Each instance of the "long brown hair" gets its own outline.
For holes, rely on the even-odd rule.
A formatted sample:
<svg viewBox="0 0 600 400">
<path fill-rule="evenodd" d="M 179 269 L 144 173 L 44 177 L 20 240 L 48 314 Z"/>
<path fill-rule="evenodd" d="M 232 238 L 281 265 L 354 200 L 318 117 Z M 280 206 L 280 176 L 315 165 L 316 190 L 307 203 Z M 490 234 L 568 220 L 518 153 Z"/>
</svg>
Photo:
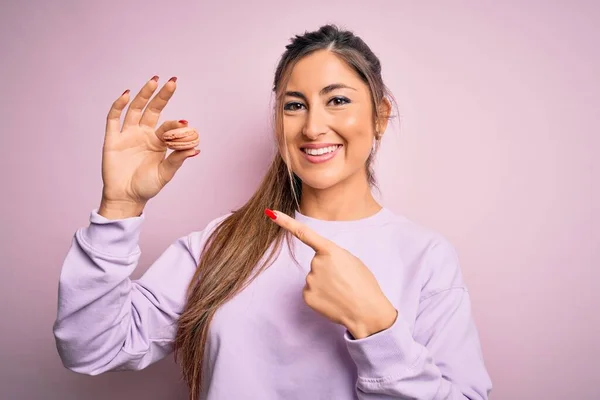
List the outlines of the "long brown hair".
<svg viewBox="0 0 600 400">
<path fill-rule="evenodd" d="M 269 266 L 276 257 L 284 238 L 291 238 L 264 216 L 265 208 L 276 209 L 293 216 L 299 205 L 302 189 L 301 181 L 290 169 L 281 154 L 277 152 L 267 173 L 256 192 L 247 203 L 223 220 L 209 236 L 202 252 L 198 267 L 188 289 L 186 306 L 178 322 L 178 328 L 175 340 L 175 357 L 181 364 L 184 379 L 189 387 L 191 400 L 198 400 L 202 376 L 202 364 L 210 323 L 217 309 L 231 299 L 249 284 L 255 276 Z M 379 105 L 386 98 L 394 100 L 382 81 L 380 61 L 360 38 L 349 31 L 340 29 L 334 25 L 326 25 L 315 31 L 295 36 L 287 46 L 276 69 L 273 86 L 275 97 L 274 117 L 276 142 L 279 146 L 283 138 L 282 99 L 292 68 L 302 58 L 318 50 L 329 50 L 351 66 L 370 89 L 374 113 L 374 123 L 382 117 Z M 365 166 L 369 184 L 376 185 L 372 165 L 375 152 L 371 152 Z"/>
</svg>

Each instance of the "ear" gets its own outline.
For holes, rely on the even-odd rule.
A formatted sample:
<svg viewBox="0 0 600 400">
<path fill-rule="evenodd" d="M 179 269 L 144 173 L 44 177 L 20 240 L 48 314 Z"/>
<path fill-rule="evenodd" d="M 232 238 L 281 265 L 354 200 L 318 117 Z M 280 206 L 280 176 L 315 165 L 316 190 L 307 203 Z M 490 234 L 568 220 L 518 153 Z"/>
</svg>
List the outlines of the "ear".
<svg viewBox="0 0 600 400">
<path fill-rule="evenodd" d="M 378 141 L 382 137 L 387 127 L 388 123 L 391 113 L 392 107 L 391 103 L 388 99 L 384 97 L 380 103 L 378 109 L 379 113 L 379 117 L 376 121 L 375 126 L 376 133 L 375 134 Z"/>
</svg>

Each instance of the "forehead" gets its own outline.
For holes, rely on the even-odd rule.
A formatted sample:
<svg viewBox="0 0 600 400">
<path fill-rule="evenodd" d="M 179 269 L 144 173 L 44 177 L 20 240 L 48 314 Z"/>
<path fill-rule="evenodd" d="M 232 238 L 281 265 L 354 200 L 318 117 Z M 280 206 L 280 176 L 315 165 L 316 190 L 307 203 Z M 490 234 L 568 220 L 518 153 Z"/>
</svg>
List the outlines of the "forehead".
<svg viewBox="0 0 600 400">
<path fill-rule="evenodd" d="M 302 91 L 319 91 L 324 87 L 334 83 L 344 83 L 359 89 L 358 86 L 365 85 L 353 69 L 348 64 L 333 53 L 326 50 L 320 50 L 302 58 L 296 64 L 292 70 L 290 76 L 287 86 L 287 90 Z"/>
</svg>

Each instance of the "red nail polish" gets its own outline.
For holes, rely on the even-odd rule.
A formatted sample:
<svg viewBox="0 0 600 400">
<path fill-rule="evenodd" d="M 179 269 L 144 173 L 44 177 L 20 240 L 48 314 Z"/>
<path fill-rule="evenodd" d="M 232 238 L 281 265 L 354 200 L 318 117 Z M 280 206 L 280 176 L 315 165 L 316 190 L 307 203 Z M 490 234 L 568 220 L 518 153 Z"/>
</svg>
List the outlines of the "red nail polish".
<svg viewBox="0 0 600 400">
<path fill-rule="evenodd" d="M 157 75 L 154 76 L 150 79 L 154 81 L 157 82 L 158 82 L 159 78 Z"/>
<path fill-rule="evenodd" d="M 188 123 L 188 121 L 184 120 L 179 120 L 178 122 L 181 124 L 187 125 Z"/>
<path fill-rule="evenodd" d="M 177 81 L 177 77 L 173 77 L 169 79 L 169 81 L 176 82 Z"/>
<path fill-rule="evenodd" d="M 200 150 L 196 150 L 196 153 L 189 157 L 194 157 L 198 155 L 199 153 L 200 155 Z"/>
<path fill-rule="evenodd" d="M 277 217 L 277 215 L 271 210 L 267 208 L 266 210 L 265 208 L 265 215 L 266 215 L 273 220 L 275 220 Z"/>
<path fill-rule="evenodd" d="M 123 96 L 131 91 L 128 89 L 124 91 L 122 95 Z"/>
</svg>

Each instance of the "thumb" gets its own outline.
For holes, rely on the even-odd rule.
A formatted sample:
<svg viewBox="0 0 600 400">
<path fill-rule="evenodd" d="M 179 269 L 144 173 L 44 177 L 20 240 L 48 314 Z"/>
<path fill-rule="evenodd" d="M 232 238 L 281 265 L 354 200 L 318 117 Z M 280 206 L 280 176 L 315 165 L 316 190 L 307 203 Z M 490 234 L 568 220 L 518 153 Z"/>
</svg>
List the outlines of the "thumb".
<svg viewBox="0 0 600 400">
<path fill-rule="evenodd" d="M 160 163 L 159 167 L 159 171 L 161 175 L 167 182 L 171 180 L 179 168 L 183 165 L 184 161 L 188 158 L 193 157 L 199 154 L 201 150 L 193 149 L 188 150 L 174 151 L 170 154 Z"/>
</svg>

